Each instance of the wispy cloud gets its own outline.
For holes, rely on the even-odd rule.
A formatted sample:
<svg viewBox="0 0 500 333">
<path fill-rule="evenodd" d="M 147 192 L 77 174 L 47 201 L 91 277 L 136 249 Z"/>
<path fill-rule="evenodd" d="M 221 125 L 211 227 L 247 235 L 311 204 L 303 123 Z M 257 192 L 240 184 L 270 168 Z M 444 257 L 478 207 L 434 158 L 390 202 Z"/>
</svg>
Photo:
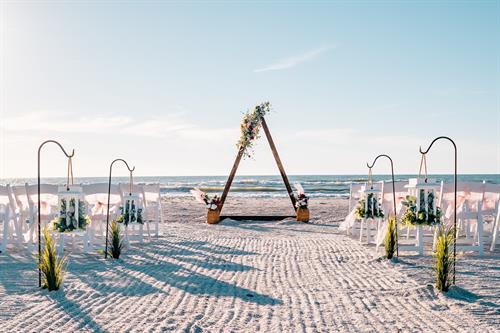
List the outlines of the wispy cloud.
<svg viewBox="0 0 500 333">
<path fill-rule="evenodd" d="M 32 112 L 19 116 L 6 117 L 0 125 L 0 128 L 11 133 L 31 133 L 35 132 L 42 133 L 82 133 L 100 135 L 104 135 L 110 133 L 115 134 L 154 138 L 175 137 L 190 140 L 190 139 L 197 140 L 201 138 L 211 137 L 212 140 L 221 140 L 226 137 L 228 133 L 235 132 L 228 129 L 212 129 L 208 132 L 202 128 L 185 120 L 182 113 L 174 113 L 158 117 L 152 117 L 110 116 L 100 116 L 96 117 L 80 116 L 65 112 L 49 111 L 40 111 L 36 112 Z"/>
<path fill-rule="evenodd" d="M 277 62 L 259 69 L 255 69 L 254 72 L 256 73 L 268 71 L 284 70 L 290 68 L 294 67 L 302 63 L 312 60 L 316 58 L 322 54 L 336 47 L 333 45 L 325 45 L 327 46 L 322 46 L 316 49 L 314 49 L 302 54 L 289 57 L 278 60 Z"/>
</svg>

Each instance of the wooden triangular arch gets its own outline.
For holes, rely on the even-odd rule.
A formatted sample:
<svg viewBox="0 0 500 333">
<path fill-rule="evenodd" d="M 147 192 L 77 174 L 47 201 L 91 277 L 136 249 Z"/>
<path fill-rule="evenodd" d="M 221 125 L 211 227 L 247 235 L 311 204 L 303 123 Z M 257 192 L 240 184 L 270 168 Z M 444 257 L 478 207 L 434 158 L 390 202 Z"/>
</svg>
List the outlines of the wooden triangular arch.
<svg viewBox="0 0 500 333">
<path fill-rule="evenodd" d="M 268 127 L 264 118 L 262 116 L 261 120 L 261 124 L 266 136 L 282 178 L 289 196 L 294 211 L 296 211 L 296 200 L 278 153 Z M 243 157 L 245 149 L 242 146 L 239 151 L 223 191 L 220 202 L 218 212 L 221 212 L 231 186 L 241 159 Z M 296 215 L 283 215 L 281 216 L 220 216 L 220 219 L 229 218 L 237 220 L 279 220 L 291 217 L 295 219 Z"/>
</svg>

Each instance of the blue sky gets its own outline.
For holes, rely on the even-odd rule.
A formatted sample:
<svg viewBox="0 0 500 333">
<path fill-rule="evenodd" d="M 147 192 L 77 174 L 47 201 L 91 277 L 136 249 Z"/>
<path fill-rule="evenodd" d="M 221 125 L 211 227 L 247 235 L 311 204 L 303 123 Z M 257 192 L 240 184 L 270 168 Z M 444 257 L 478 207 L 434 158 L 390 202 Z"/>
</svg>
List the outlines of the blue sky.
<svg viewBox="0 0 500 333">
<path fill-rule="evenodd" d="M 242 113 L 261 101 L 269 100 L 275 108 L 268 121 L 286 169 L 289 174 L 343 174 L 366 173 L 365 162 L 382 152 L 393 156 L 397 173 L 414 173 L 418 171 L 418 145 L 426 146 L 437 135 L 448 135 L 456 139 L 459 149 L 459 171 L 463 173 L 500 173 L 500 5 L 498 1 L 450 2 L 399 2 L 395 1 L 243 3 L 109 2 L 6 2 L 1 3 L 1 67 L 0 178 L 36 176 L 36 148 L 46 138 L 58 139 L 68 148 L 75 148 L 75 176 L 105 176 L 110 161 L 116 157 L 124 157 L 137 167 L 137 175 L 223 175 L 228 173 L 234 160 Z M 239 170 L 240 174 L 277 174 L 267 143 L 262 139 L 257 145 L 255 160 L 244 160 Z M 430 172 L 449 173 L 452 169 L 452 151 L 444 141 L 433 149 L 428 161 Z M 44 156 L 45 175 L 64 176 L 66 162 L 52 146 Z M 381 165 L 377 173 L 387 173 Z"/>
</svg>

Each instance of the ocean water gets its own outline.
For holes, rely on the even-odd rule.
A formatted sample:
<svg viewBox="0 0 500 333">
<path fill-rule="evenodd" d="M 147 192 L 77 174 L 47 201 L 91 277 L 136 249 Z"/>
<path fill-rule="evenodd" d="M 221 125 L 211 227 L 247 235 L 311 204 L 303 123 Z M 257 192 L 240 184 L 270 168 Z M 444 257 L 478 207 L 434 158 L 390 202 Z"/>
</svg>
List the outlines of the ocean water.
<svg viewBox="0 0 500 333">
<path fill-rule="evenodd" d="M 161 183 L 161 195 L 172 196 L 189 196 L 192 188 L 197 187 L 212 194 L 221 194 L 228 176 L 152 176 L 148 177 L 134 177 L 134 183 Z M 290 184 L 298 182 L 303 186 L 307 195 L 311 197 L 348 197 L 350 182 L 362 183 L 367 181 L 367 175 L 289 175 Z M 236 176 L 230 190 L 232 196 L 265 197 L 287 197 L 284 183 L 279 175 L 272 175 L 268 176 Z M 483 174 L 471 175 L 458 175 L 459 181 L 473 181 L 500 184 L 500 174 Z M 104 183 L 108 181 L 107 177 L 87 177 L 74 179 L 75 184 Z M 36 179 L 0 179 L 0 184 L 20 185 L 25 183 L 36 184 Z M 65 184 L 65 178 L 43 178 L 42 183 Z M 453 182 L 453 175 L 429 175 L 429 177 L 447 182 Z M 128 177 L 113 177 L 113 183 L 128 183 Z M 385 180 L 390 180 L 390 175 L 374 175 L 374 181 Z M 405 180 L 416 177 L 416 175 L 396 175 L 396 180 Z"/>
</svg>

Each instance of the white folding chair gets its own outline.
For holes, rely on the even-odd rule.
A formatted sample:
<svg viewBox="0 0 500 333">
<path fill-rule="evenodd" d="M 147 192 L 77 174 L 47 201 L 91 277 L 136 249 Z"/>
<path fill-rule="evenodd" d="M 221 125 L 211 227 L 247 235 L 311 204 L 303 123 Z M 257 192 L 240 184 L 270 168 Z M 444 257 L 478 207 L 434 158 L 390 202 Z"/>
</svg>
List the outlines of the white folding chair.
<svg viewBox="0 0 500 333">
<path fill-rule="evenodd" d="M 494 251 L 498 235 L 499 230 L 500 206 L 500 184 L 484 184 L 484 193 L 483 200 L 481 208 L 481 216 L 483 223 L 487 220 L 489 221 L 490 229 L 490 239 L 491 243 L 490 247 L 490 251 Z"/>
<path fill-rule="evenodd" d="M 125 240 L 126 244 L 129 244 L 131 238 L 137 238 L 139 242 L 143 243 L 144 223 L 146 226 L 149 241 L 151 238 L 149 224 L 144 222 L 144 218 L 146 215 L 146 211 L 144 203 L 145 202 L 144 197 L 143 185 L 133 184 L 131 189 L 128 183 L 124 184 L 120 183 L 119 186 L 123 196 L 126 197 L 126 195 L 130 193 L 134 193 L 139 195 L 139 202 L 135 204 L 137 205 L 137 209 L 142 209 L 143 223 L 130 223 L 125 226 Z M 124 202 L 121 203 L 124 205 Z"/>
<path fill-rule="evenodd" d="M 87 206 L 87 213 L 91 219 L 91 225 L 89 226 L 89 246 L 95 246 L 99 238 L 105 237 L 106 232 L 105 228 L 106 224 L 108 203 L 108 183 L 97 183 L 93 184 L 83 185 L 82 188 L 84 195 L 85 202 Z M 116 218 L 119 213 L 119 207 L 122 201 L 122 195 L 119 186 L 115 184 L 111 184 L 110 191 L 110 203 L 109 207 L 110 217 L 110 221 Z"/>
<path fill-rule="evenodd" d="M 480 255 L 484 255 L 484 250 L 483 231 L 484 227 L 482 215 L 482 207 L 484 196 L 485 184 L 478 182 L 459 182 L 457 190 L 457 250 L 470 251 L 477 251 Z M 453 184 L 449 184 L 443 194 L 442 201 L 445 211 L 445 222 L 448 227 L 454 224 L 453 215 L 454 189 Z"/>
<path fill-rule="evenodd" d="M 145 221 L 149 223 L 155 223 L 155 236 L 158 237 L 159 235 L 159 223 L 163 223 L 163 220 L 161 204 L 160 183 L 155 184 L 149 184 L 143 185 L 143 194 L 145 209 Z"/>
<path fill-rule="evenodd" d="M 377 232 L 375 243 L 376 243 L 376 251 L 377 253 L 379 248 L 384 242 L 387 231 L 388 221 L 389 217 L 394 214 L 394 201 L 392 181 L 385 182 L 382 195 L 383 201 L 382 205 L 384 213 L 384 221 L 380 227 Z M 403 201 L 407 193 L 407 189 L 404 186 L 409 183 L 405 181 L 395 181 L 394 187 L 396 195 L 396 211 L 395 214 L 399 217 L 402 206 L 401 202 Z"/>
<path fill-rule="evenodd" d="M 363 240 L 363 231 L 366 241 L 368 244 L 372 242 L 372 230 L 377 235 L 382 223 L 382 218 L 362 218 L 359 224 L 359 241 L 362 242 Z M 373 184 L 373 189 L 378 190 L 381 192 L 383 199 L 384 187 L 384 181 L 380 181 Z M 356 226 L 356 222 L 352 227 L 351 233 L 353 234 Z M 367 187 L 367 184 L 363 185 Z"/>
<path fill-rule="evenodd" d="M 40 184 L 40 195 L 41 207 L 40 211 L 41 223 L 41 227 L 46 226 L 51 220 L 57 216 L 59 212 L 57 192 L 58 192 L 58 186 L 50 184 Z M 39 211 L 38 204 L 38 184 L 33 185 L 25 184 L 25 191 L 29 209 L 28 221 L 26 221 L 29 226 L 28 233 L 28 250 L 31 251 L 35 242 L 35 235 L 37 231 L 38 211 Z"/>
<path fill-rule="evenodd" d="M 358 183 L 354 183 L 350 183 L 349 205 L 349 212 L 344 220 L 339 226 L 339 230 L 345 231 L 348 236 L 353 232 L 354 228 L 352 227 L 356 225 L 356 220 L 354 215 L 355 209 L 360 197 L 360 191 L 363 184 Z"/>
<path fill-rule="evenodd" d="M 16 229 L 15 224 L 15 214 L 14 207 L 12 207 L 12 203 L 11 192 L 9 186 L 0 185 L 0 221 L 3 225 L 2 232 L 2 240 L 0 244 L 0 252 L 6 252 L 8 243 L 10 243 L 13 239 L 13 231 Z"/>
</svg>

